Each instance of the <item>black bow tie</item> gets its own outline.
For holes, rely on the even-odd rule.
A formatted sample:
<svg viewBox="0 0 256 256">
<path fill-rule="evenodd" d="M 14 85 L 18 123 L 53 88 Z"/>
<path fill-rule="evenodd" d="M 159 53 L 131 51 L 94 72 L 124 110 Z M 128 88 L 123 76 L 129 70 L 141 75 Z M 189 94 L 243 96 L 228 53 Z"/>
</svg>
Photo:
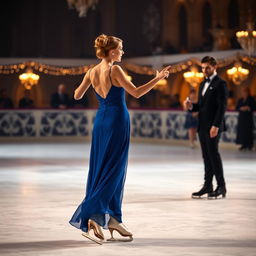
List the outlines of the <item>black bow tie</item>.
<svg viewBox="0 0 256 256">
<path fill-rule="evenodd" d="M 211 79 L 209 78 L 205 78 L 204 82 L 206 83 L 206 82 L 210 83 Z"/>
</svg>

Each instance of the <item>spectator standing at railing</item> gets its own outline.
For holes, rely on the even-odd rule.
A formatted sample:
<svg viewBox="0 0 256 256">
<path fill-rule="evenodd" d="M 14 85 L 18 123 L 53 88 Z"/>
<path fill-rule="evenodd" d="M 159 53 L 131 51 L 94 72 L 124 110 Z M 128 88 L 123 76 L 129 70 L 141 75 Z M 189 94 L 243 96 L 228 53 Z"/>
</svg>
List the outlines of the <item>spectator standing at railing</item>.
<svg viewBox="0 0 256 256">
<path fill-rule="evenodd" d="M 198 121 L 198 112 L 192 112 L 188 111 L 186 116 L 185 127 L 187 130 L 188 128 L 188 133 L 190 145 L 191 148 L 195 148 L 196 135 L 197 131 Z M 192 89 L 189 94 L 189 98 L 192 103 L 196 104 L 197 102 L 197 97 L 196 90 L 194 89 Z"/>
<path fill-rule="evenodd" d="M 34 102 L 30 97 L 30 92 L 29 90 L 25 90 L 24 93 L 24 97 L 19 100 L 19 108 L 34 108 Z"/>
<path fill-rule="evenodd" d="M 13 103 L 11 99 L 11 98 L 8 97 L 6 89 L 1 89 L 0 92 L 0 108 L 5 109 L 9 109 L 13 108 Z"/>
<path fill-rule="evenodd" d="M 233 94 L 232 90 L 231 92 L 230 90 L 229 93 L 227 101 L 227 110 L 230 111 L 234 111 L 236 107 L 235 100 Z"/>
<path fill-rule="evenodd" d="M 256 103 L 252 96 L 250 95 L 250 91 L 248 87 L 244 87 L 243 89 L 242 87 L 242 98 L 240 98 L 237 104 L 236 109 L 239 112 L 238 119 L 237 134 L 236 143 L 242 146 L 238 149 L 241 150 L 252 150 L 253 146 L 253 130 L 254 126 L 253 121 L 253 113 L 256 109 Z"/>
<path fill-rule="evenodd" d="M 175 94 L 172 98 L 172 101 L 170 105 L 171 108 L 176 108 L 177 109 L 181 108 L 180 97 L 180 95 L 179 94 Z"/>
<path fill-rule="evenodd" d="M 67 93 L 66 92 L 66 86 L 64 84 L 60 84 L 58 87 L 58 91 L 52 95 L 51 100 L 51 107 L 54 108 L 65 109 L 69 107 L 70 105 L 70 99 Z"/>
</svg>

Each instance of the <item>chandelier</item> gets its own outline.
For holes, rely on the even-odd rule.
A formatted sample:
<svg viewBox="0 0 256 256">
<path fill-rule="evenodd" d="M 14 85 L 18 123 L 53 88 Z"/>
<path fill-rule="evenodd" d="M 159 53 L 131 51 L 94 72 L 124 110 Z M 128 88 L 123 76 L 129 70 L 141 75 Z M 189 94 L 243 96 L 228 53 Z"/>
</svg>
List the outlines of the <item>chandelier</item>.
<svg viewBox="0 0 256 256">
<path fill-rule="evenodd" d="M 240 31 L 236 32 L 236 36 L 238 41 L 243 49 L 247 52 L 249 56 L 256 56 L 256 32 L 254 29 L 254 23 L 252 22 L 248 22 L 247 25 L 247 30 L 245 31 Z"/>
<path fill-rule="evenodd" d="M 78 11 L 79 15 L 79 17 L 86 17 L 88 9 L 95 7 L 99 0 L 67 0 L 68 5 L 70 9 L 76 9 Z"/>
<path fill-rule="evenodd" d="M 249 72 L 249 70 L 242 67 L 240 63 L 236 63 L 232 68 L 227 70 L 227 74 L 229 78 L 234 84 L 239 85 L 245 80 L 247 79 Z"/>
<path fill-rule="evenodd" d="M 33 73 L 32 69 L 30 68 L 25 71 L 27 72 L 20 75 L 19 74 L 19 78 L 21 82 L 24 86 L 27 89 L 25 90 L 30 90 L 34 85 L 38 84 L 39 78 L 40 78 L 39 75 Z"/>
<path fill-rule="evenodd" d="M 197 71 L 199 70 L 195 67 L 193 67 L 192 66 L 191 71 L 189 71 L 184 73 L 183 76 L 185 78 L 186 82 L 188 82 L 191 86 L 195 88 L 196 87 L 202 82 L 204 77 L 203 73 Z"/>
</svg>

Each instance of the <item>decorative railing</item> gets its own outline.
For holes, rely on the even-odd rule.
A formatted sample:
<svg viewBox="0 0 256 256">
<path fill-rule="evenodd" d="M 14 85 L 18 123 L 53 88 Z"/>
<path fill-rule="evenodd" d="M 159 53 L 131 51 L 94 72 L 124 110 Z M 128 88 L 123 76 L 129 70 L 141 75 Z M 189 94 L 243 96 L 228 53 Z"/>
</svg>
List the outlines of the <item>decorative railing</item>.
<svg viewBox="0 0 256 256">
<path fill-rule="evenodd" d="M 43 138 L 48 137 L 90 137 L 91 135 L 96 110 L 88 109 L 82 110 L 0 110 L 0 137 L 3 138 L 13 137 L 17 138 L 28 137 L 39 137 Z M 130 110 L 131 126 L 131 137 L 146 140 L 158 140 L 162 141 L 175 140 L 188 140 L 188 132 L 184 126 L 186 118 L 186 112 L 182 111 L 164 110 Z M 227 112 L 225 116 L 226 121 L 227 131 L 222 134 L 221 140 L 225 142 L 235 143 L 237 125 L 238 113 L 236 112 Z M 256 125 L 256 115 L 254 115 L 254 120 Z"/>
</svg>

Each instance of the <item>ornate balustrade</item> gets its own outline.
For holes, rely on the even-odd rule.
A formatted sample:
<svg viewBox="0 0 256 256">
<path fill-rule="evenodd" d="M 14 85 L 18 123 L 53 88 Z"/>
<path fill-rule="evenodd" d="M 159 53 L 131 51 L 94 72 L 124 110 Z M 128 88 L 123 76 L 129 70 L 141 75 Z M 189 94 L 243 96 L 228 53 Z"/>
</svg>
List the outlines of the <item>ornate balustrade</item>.
<svg viewBox="0 0 256 256">
<path fill-rule="evenodd" d="M 49 110 L 0 110 L 0 138 L 25 138 L 29 137 L 33 138 L 60 137 L 90 137 L 92 132 L 93 122 L 96 111 L 91 109 L 87 110 Z M 188 140 L 188 132 L 184 127 L 186 116 L 186 112 L 182 111 L 162 110 L 130 110 L 131 126 L 131 137 L 146 141 L 151 140 L 165 141 L 172 140 Z M 227 112 L 225 118 L 226 118 L 227 130 L 222 136 L 221 140 L 225 142 L 234 143 L 236 136 L 237 119 L 238 115 L 237 112 Z M 256 123 L 256 114 L 255 116 L 255 125 Z"/>
</svg>

